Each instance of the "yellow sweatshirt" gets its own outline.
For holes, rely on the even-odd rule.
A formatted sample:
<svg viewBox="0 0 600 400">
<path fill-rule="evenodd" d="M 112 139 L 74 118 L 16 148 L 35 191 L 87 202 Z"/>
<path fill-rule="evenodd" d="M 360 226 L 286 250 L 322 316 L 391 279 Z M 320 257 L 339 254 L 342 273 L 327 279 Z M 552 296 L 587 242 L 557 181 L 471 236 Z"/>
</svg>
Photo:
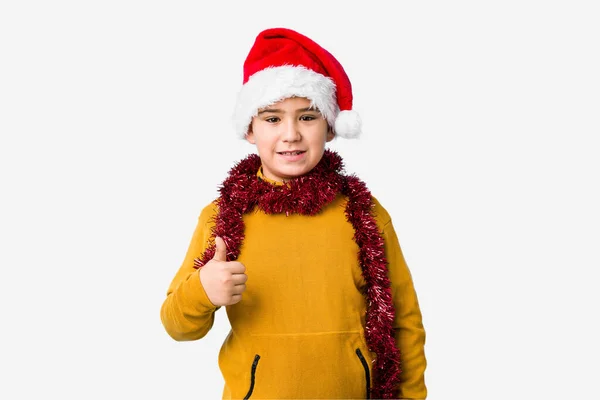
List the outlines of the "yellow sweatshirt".
<svg viewBox="0 0 600 400">
<path fill-rule="evenodd" d="M 365 284 L 357 258 L 359 249 L 353 239 L 354 230 L 344 214 L 347 199 L 340 195 L 316 216 L 288 215 L 283 214 L 269 215 L 257 209 L 244 216 L 245 235 L 237 261 L 245 265 L 248 281 L 240 303 L 225 307 L 232 328 L 219 353 L 219 365 L 225 381 L 222 399 L 366 399 L 372 382 L 371 368 L 374 355 L 368 351 L 363 331 L 366 309 L 365 297 L 361 292 Z M 403 256 L 390 216 L 375 198 L 375 219 L 383 234 L 396 315 L 394 323 L 395 335 L 401 356 L 400 399 L 425 399 L 427 394 L 424 376 L 426 361 L 424 352 L 425 336 L 420 309 L 410 273 Z M 193 263 L 194 258 L 201 256 L 209 242 L 216 206 L 212 203 L 203 209 L 184 261 L 171 284 L 161 310 L 162 323 L 170 336 L 177 341 L 197 340 L 205 336 L 213 324 L 216 308 L 208 299 Z"/>
</svg>

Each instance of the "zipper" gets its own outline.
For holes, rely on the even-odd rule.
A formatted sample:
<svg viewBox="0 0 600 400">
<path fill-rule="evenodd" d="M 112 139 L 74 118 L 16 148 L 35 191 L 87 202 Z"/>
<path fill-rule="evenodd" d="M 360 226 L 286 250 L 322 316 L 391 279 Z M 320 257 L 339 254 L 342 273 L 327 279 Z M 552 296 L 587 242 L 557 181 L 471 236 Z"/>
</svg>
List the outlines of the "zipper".
<svg viewBox="0 0 600 400">
<path fill-rule="evenodd" d="M 248 400 L 250 397 L 252 395 L 255 383 L 255 376 L 256 370 L 260 357 L 261 356 L 257 354 L 254 358 L 251 369 L 251 380 L 250 387 L 248 392 L 244 398 L 244 400 Z"/>
<path fill-rule="evenodd" d="M 361 362 L 362 365 L 365 371 L 366 385 L 366 399 L 370 399 L 370 372 L 368 364 L 361 351 L 357 347 L 356 352 L 356 353 Z"/>
</svg>

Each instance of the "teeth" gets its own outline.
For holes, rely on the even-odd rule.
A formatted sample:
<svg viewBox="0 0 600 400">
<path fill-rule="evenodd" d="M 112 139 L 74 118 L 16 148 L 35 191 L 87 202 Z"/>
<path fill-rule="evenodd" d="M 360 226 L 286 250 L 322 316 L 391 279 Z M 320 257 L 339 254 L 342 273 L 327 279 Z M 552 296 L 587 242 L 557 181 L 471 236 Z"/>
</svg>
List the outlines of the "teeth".
<svg viewBox="0 0 600 400">
<path fill-rule="evenodd" d="M 281 154 L 290 155 L 298 155 L 302 153 L 301 151 L 296 151 L 294 152 L 281 152 Z"/>
</svg>

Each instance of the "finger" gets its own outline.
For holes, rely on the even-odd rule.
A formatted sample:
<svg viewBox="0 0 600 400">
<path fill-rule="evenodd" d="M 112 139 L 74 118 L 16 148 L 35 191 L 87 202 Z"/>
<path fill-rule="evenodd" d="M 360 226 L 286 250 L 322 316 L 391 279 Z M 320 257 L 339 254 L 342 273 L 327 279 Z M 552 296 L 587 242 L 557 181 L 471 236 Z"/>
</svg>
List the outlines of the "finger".
<svg viewBox="0 0 600 400">
<path fill-rule="evenodd" d="M 241 263 L 232 261 L 227 264 L 227 269 L 230 273 L 235 274 L 244 274 L 246 269 L 244 265 Z"/>
<path fill-rule="evenodd" d="M 232 289 L 232 295 L 241 295 L 246 289 L 246 285 L 244 284 L 240 284 L 242 285 L 235 285 Z"/>
<path fill-rule="evenodd" d="M 213 257 L 214 260 L 221 261 L 226 261 L 226 251 L 227 253 L 226 245 L 222 238 L 217 236 L 216 238 L 215 236 L 215 253 Z"/>
<path fill-rule="evenodd" d="M 234 294 L 233 296 L 232 294 L 231 300 L 229 304 L 232 305 L 237 303 L 241 301 L 242 297 L 241 294 Z"/>
<path fill-rule="evenodd" d="M 244 284 L 247 282 L 248 278 L 246 274 L 234 274 L 231 279 L 232 279 L 233 284 L 236 285 Z"/>
</svg>

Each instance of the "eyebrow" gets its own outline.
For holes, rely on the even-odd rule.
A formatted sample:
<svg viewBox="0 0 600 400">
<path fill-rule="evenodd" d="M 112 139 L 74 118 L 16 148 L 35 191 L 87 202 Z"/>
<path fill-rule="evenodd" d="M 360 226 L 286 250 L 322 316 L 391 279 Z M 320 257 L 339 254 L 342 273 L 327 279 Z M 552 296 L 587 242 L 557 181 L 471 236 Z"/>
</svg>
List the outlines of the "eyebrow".
<svg viewBox="0 0 600 400">
<path fill-rule="evenodd" d="M 259 111 L 257 115 L 259 115 L 263 113 L 277 113 L 284 114 L 285 112 L 284 110 L 278 109 L 266 108 L 265 110 Z M 308 107 L 304 108 L 295 110 L 295 112 L 305 112 L 310 111 L 315 112 L 319 112 L 317 108 L 311 107 Z"/>
</svg>

